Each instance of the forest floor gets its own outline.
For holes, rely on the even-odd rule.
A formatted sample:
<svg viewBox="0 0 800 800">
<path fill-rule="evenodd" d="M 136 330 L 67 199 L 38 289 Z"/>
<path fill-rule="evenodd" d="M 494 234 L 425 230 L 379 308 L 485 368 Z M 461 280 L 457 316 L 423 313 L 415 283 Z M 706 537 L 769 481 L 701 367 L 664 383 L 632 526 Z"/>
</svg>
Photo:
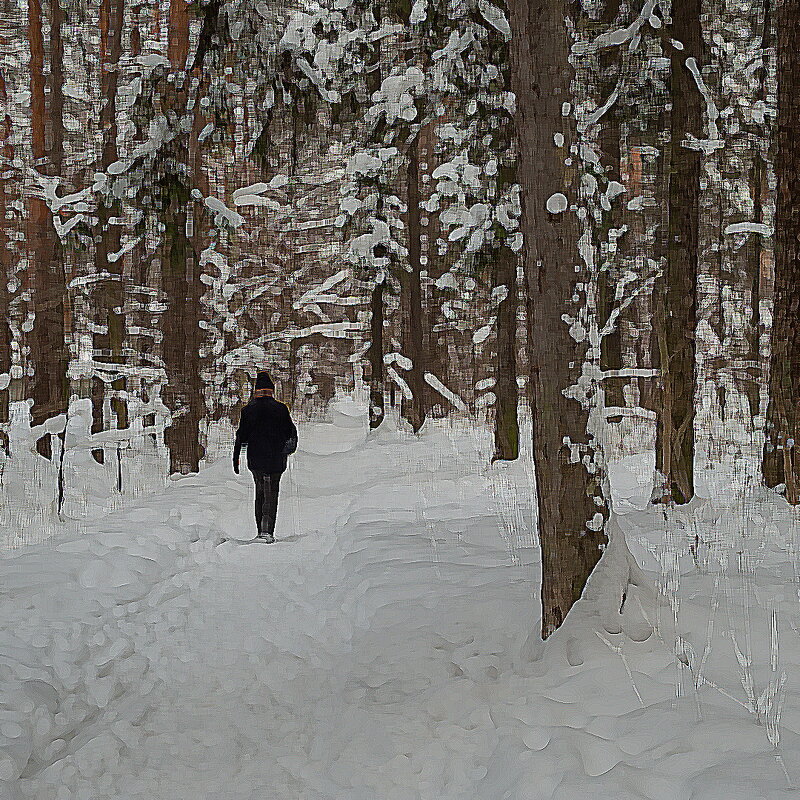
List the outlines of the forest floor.
<svg viewBox="0 0 800 800">
<path fill-rule="evenodd" d="M 800 654 L 796 529 L 776 498 L 760 497 L 747 504 L 716 487 L 668 522 L 647 504 L 652 463 L 646 456 L 629 456 L 612 469 L 619 522 L 650 586 L 630 591 L 624 610 L 594 607 L 619 577 L 614 561 L 593 579 L 595 586 L 545 646 L 538 643 L 540 557 L 533 533 L 530 459 L 487 468 L 487 434 L 465 426 L 433 425 L 417 439 L 390 427 L 368 437 L 361 419 L 342 407 L 326 422 L 301 428 L 301 447 L 284 479 L 275 545 L 238 543 L 254 536 L 250 475 L 235 476 L 224 460 L 69 536 L 0 556 L 0 797 L 42 800 L 377 800 L 751 800 L 792 796 L 800 785 Z"/>
</svg>

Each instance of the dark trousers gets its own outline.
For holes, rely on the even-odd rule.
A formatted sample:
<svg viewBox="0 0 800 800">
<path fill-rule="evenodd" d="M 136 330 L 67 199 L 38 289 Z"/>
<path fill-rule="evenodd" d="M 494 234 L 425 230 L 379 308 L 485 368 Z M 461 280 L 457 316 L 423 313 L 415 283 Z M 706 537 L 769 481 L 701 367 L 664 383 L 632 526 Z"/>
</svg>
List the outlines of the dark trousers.
<svg viewBox="0 0 800 800">
<path fill-rule="evenodd" d="M 275 527 L 277 511 L 280 480 L 282 473 L 274 473 L 252 470 L 255 486 L 255 516 L 258 533 L 273 535 Z"/>
</svg>

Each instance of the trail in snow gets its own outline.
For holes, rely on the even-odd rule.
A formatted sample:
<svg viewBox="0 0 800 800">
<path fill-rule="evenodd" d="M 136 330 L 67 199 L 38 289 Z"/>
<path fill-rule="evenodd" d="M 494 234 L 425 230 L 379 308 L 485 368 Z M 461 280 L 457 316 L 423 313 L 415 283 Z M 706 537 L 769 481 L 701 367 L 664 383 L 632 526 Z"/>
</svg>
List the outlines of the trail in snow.
<svg viewBox="0 0 800 800">
<path fill-rule="evenodd" d="M 284 479 L 275 545 L 239 546 L 222 538 L 252 536 L 250 476 L 233 476 L 227 463 L 218 464 L 94 525 L 79 538 L 5 555 L 0 568 L 0 797 L 46 800 L 291 800 L 574 800 L 604 796 L 620 800 L 747 800 L 787 796 L 787 780 L 776 755 L 798 776 L 796 648 L 781 616 L 781 664 L 791 672 L 777 749 L 745 708 L 705 685 L 695 694 L 688 670 L 676 662 L 666 620 L 659 635 L 640 642 L 600 627 L 586 602 L 542 652 L 524 642 L 537 627 L 539 559 L 531 531 L 530 463 L 487 468 L 485 433 L 435 425 L 418 440 L 388 429 L 368 438 L 362 424 L 332 414 L 337 423 L 307 427 L 303 447 Z M 616 467 L 614 477 L 629 512 L 623 521 L 642 561 L 652 558 L 663 538 L 656 516 L 643 508 L 648 491 L 637 456 Z M 687 644 L 702 654 L 714 576 L 691 568 L 679 554 L 677 580 L 687 587 L 678 626 Z M 746 700 L 735 660 L 721 658 L 725 628 L 737 628 L 742 618 L 718 619 L 705 674 L 740 701 Z M 753 628 L 753 681 L 762 690 L 771 675 L 762 626 Z M 775 597 L 785 573 L 776 552 L 760 598 Z M 738 600 L 747 582 L 733 581 L 729 597 Z M 670 616 L 666 593 L 659 613 Z"/>
</svg>

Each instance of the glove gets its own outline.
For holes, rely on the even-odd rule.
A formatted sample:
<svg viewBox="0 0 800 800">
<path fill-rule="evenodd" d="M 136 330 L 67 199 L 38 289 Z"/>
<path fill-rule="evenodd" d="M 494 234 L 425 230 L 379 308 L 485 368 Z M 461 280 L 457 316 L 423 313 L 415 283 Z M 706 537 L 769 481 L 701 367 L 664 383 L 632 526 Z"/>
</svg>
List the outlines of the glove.
<svg viewBox="0 0 800 800">
<path fill-rule="evenodd" d="M 234 473 L 238 475 L 239 473 L 239 466 L 238 462 L 234 462 L 233 465 L 233 469 Z"/>
<path fill-rule="evenodd" d="M 286 442 L 282 451 L 282 455 L 287 456 L 292 454 L 296 452 L 298 443 L 298 440 L 297 436 L 291 436 Z"/>
</svg>

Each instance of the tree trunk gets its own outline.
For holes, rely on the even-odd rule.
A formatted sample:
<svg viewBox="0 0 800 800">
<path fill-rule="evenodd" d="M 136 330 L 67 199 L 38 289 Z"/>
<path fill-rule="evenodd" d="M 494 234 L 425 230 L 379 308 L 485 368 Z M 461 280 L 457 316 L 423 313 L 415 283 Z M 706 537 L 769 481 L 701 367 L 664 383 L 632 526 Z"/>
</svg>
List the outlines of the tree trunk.
<svg viewBox="0 0 800 800">
<path fill-rule="evenodd" d="M 0 112 L 3 116 L 0 122 L 0 183 L 0 245 L 0 375 L 9 375 L 9 386 L 0 390 L 0 424 L 9 423 L 9 413 L 12 334 L 10 324 L 10 311 L 11 305 L 8 284 L 10 276 L 9 271 L 11 262 L 9 229 L 7 214 L 11 207 L 10 177 L 14 151 L 11 141 L 12 131 L 12 120 L 7 111 L 7 92 L 4 74 L 0 69 Z M 0 447 L 8 454 L 9 442 L 5 431 L 0 431 Z M 0 43 L 5 44 L 3 39 Z"/>
<path fill-rule="evenodd" d="M 189 31 L 190 27 L 189 8 L 185 0 L 169 0 L 168 59 L 173 69 L 181 72 L 185 70 L 189 49 Z M 155 22 L 158 26 L 158 17 Z"/>
<path fill-rule="evenodd" d="M 35 318 L 29 341 L 34 373 L 30 388 L 25 392 L 33 398 L 32 417 L 34 425 L 42 424 L 47 418 L 66 411 L 69 393 L 67 370 L 69 358 L 66 337 L 67 298 L 62 248 L 50 211 L 44 199 L 30 196 L 28 239 L 32 262 L 32 301 Z M 63 161 L 63 69 L 60 61 L 62 52 L 60 31 L 62 15 L 58 0 L 51 0 L 50 38 L 51 50 L 49 109 L 46 103 L 41 0 L 30 0 L 28 7 L 28 30 L 30 50 L 31 120 L 31 138 L 32 154 L 36 168 L 47 175 L 60 175 Z M 50 458 L 50 437 L 44 437 L 37 445 L 40 454 Z"/>
<path fill-rule="evenodd" d="M 621 110 L 618 104 L 613 104 L 604 116 L 600 134 L 601 161 L 607 180 L 621 182 Z M 601 326 L 605 324 L 614 308 L 620 250 L 625 240 L 625 235 L 617 243 L 617 255 L 610 259 L 600 277 L 598 302 Z M 622 314 L 617 319 L 614 329 L 601 340 L 600 366 L 604 370 L 622 369 Z M 600 97 L 604 99 L 611 96 L 616 87 L 619 70 L 613 69 L 619 60 L 625 56 L 616 48 L 606 48 L 599 56 L 601 75 L 599 82 Z M 606 406 L 621 407 L 625 405 L 623 390 L 624 379 L 608 378 L 603 381 Z M 606 0 L 599 20 L 601 32 L 607 32 L 618 20 L 620 9 L 620 0 Z M 620 228 L 622 224 L 619 199 L 612 202 L 611 210 L 604 213 L 603 238 L 607 240 L 609 229 Z"/>
<path fill-rule="evenodd" d="M 495 450 L 492 460 L 516 460 L 519 454 L 519 431 L 517 413 L 519 395 L 517 381 L 516 347 L 517 343 L 517 275 L 518 255 L 505 244 L 498 250 L 495 266 L 495 286 L 506 286 L 508 294 L 498 307 L 496 348 L 495 415 L 494 438 Z"/>
<path fill-rule="evenodd" d="M 687 503 L 694 495 L 694 398 L 696 382 L 695 337 L 701 152 L 684 146 L 688 133 L 700 139 L 703 133 L 703 98 L 686 64 L 687 58 L 694 58 L 700 69 L 704 49 L 701 26 L 701 0 L 685 0 L 672 7 L 672 37 L 684 45 L 682 50 L 672 49 L 671 96 L 671 146 L 668 193 L 668 235 L 665 273 L 657 288 L 655 316 L 662 380 L 662 404 L 658 414 L 656 457 L 658 470 L 664 477 L 664 499 L 670 499 L 679 504 Z"/>
<path fill-rule="evenodd" d="M 94 337 L 95 361 L 114 365 L 121 364 L 126 322 L 122 312 L 124 301 L 122 259 L 117 255 L 121 248 L 121 236 L 119 224 L 112 224 L 112 218 L 121 216 L 121 203 L 117 200 L 101 197 L 97 212 L 98 219 L 95 236 L 95 272 L 108 276 L 98 283 L 96 294 L 96 322 L 98 327 Z M 100 42 L 101 98 L 100 123 L 103 139 L 98 171 L 105 172 L 118 158 L 117 141 L 116 101 L 119 63 L 122 53 L 122 28 L 124 17 L 124 0 L 100 0 Z M 106 382 L 95 377 L 92 390 L 93 419 L 92 432 L 98 432 L 104 429 L 103 410 Z M 112 402 L 118 428 L 128 428 L 127 405 L 121 397 L 115 397 Z M 125 392 L 125 378 L 115 378 L 111 385 L 116 392 Z M 93 451 L 98 461 L 102 462 L 103 449 Z"/>
<path fill-rule="evenodd" d="M 564 395 L 564 390 L 576 382 L 586 355 L 585 344 L 574 341 L 562 319 L 576 290 L 579 232 L 576 217 L 570 213 L 550 213 L 547 209 L 553 194 L 575 191 L 575 168 L 565 168 L 564 161 L 574 138 L 574 121 L 562 115 L 562 104 L 571 102 L 570 87 L 569 45 L 565 25 L 566 10 L 564 0 L 510 0 L 513 79 L 517 102 L 517 126 L 519 149 L 518 175 L 523 197 L 522 230 L 525 239 L 524 262 L 529 308 L 533 443 L 537 490 L 539 535 L 542 551 L 542 636 L 547 637 L 557 629 L 582 592 L 607 540 L 603 528 L 607 514 L 594 444 L 587 433 L 588 413 L 578 401 Z M 563 131 L 564 147 L 554 147 L 554 133 Z M 578 449 L 581 457 L 573 457 L 573 448 Z"/>
<path fill-rule="evenodd" d="M 377 428 L 382 422 L 385 416 L 384 393 L 383 333 L 384 313 L 384 298 L 385 278 L 373 284 L 370 297 L 371 319 L 371 338 L 368 353 L 368 360 L 370 367 L 370 377 L 369 381 L 370 391 L 369 425 L 371 429 Z"/>
<path fill-rule="evenodd" d="M 747 244 L 747 263 L 750 300 L 750 316 L 746 332 L 746 341 L 747 351 L 744 357 L 753 364 L 746 371 L 744 390 L 748 400 L 751 417 L 757 416 L 760 410 L 761 389 L 764 373 L 760 343 L 761 325 L 760 310 L 762 258 L 764 249 L 762 236 L 755 234 L 750 234 Z M 753 149 L 753 160 L 751 182 L 753 201 L 753 222 L 764 223 L 764 191 L 768 187 L 767 156 L 762 152 L 757 139 Z M 762 65 L 760 70 L 758 100 L 767 102 L 768 56 L 772 41 L 772 15 L 771 10 L 772 0 L 764 0 L 763 5 L 762 40 Z"/>
<path fill-rule="evenodd" d="M 163 249 L 162 274 L 163 285 L 168 297 L 168 307 L 163 316 L 164 334 L 163 355 L 168 381 L 162 393 L 165 404 L 173 415 L 172 422 L 165 432 L 165 442 L 170 452 L 170 472 L 197 472 L 203 452 L 200 442 L 198 421 L 202 414 L 203 402 L 198 360 L 200 329 L 198 325 L 200 314 L 198 260 L 186 231 L 189 191 L 174 184 L 170 190 L 170 202 L 166 214 Z"/>
<path fill-rule="evenodd" d="M 776 9 L 778 94 L 776 171 L 777 191 L 775 222 L 775 279 L 771 339 L 770 398 L 767 416 L 767 438 L 763 457 L 762 470 L 766 485 L 773 487 L 781 483 L 786 484 L 786 498 L 793 505 L 800 503 L 800 364 L 800 227 L 800 25 L 800 0 L 784 0 Z"/>
<path fill-rule="evenodd" d="M 164 176 L 166 198 L 162 252 L 162 285 L 168 299 L 168 307 L 163 316 L 163 358 L 167 375 L 167 383 L 162 393 L 165 404 L 172 414 L 172 422 L 165 432 L 164 439 L 170 453 L 170 472 L 197 472 L 204 452 L 200 442 L 199 421 L 202 417 L 204 408 L 199 362 L 201 305 L 200 300 L 201 289 L 199 259 L 188 230 L 190 193 L 183 170 Z M 188 54 L 189 15 L 183 0 L 171 0 L 168 51 L 173 72 L 179 74 L 184 71 Z M 176 139 L 176 161 L 191 173 L 195 160 L 191 151 L 191 134 Z M 189 113 L 186 107 L 188 76 L 185 77 L 184 89 L 178 91 L 176 113 L 181 114 Z"/>
<path fill-rule="evenodd" d="M 417 137 L 408 148 L 407 193 L 408 269 L 400 268 L 401 303 L 403 324 L 402 336 L 404 355 L 411 360 L 412 366 L 404 375 L 412 394 L 410 400 L 404 397 L 401 403 L 401 414 L 410 424 L 416 434 L 421 428 L 426 418 L 425 397 L 423 331 L 424 327 L 420 278 L 421 266 L 421 236 L 419 166 L 418 154 L 419 141 Z"/>
</svg>

